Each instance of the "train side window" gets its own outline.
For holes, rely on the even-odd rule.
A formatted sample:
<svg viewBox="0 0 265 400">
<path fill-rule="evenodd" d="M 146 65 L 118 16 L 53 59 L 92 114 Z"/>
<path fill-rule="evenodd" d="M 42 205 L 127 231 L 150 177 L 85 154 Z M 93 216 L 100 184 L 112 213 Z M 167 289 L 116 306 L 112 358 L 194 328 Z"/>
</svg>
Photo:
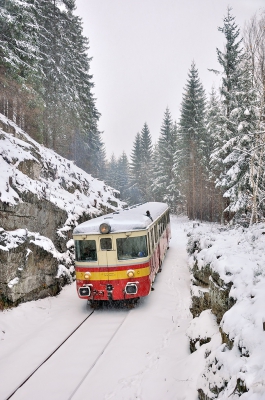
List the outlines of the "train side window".
<svg viewBox="0 0 265 400">
<path fill-rule="evenodd" d="M 76 261 L 97 261 L 96 241 L 94 240 L 76 240 L 75 243 L 75 251 Z"/>
<path fill-rule="evenodd" d="M 154 249 L 154 233 L 152 228 L 151 232 L 151 236 L 152 250 Z"/>
<path fill-rule="evenodd" d="M 155 243 L 157 243 L 158 239 L 158 227 L 156 223 L 154 227 L 155 237 Z"/>
<path fill-rule="evenodd" d="M 148 235 L 149 239 L 150 247 L 150 255 L 152 253 L 153 249 L 153 242 L 152 231 L 150 231 Z"/>
<path fill-rule="evenodd" d="M 162 219 L 163 232 L 165 230 L 166 226 L 166 215 L 164 215 Z"/>
<path fill-rule="evenodd" d="M 112 250 L 112 239 L 110 238 L 101 238 L 100 240 L 100 244 L 101 250 Z"/>
<path fill-rule="evenodd" d="M 151 236 L 149 231 L 148 236 L 148 246 L 149 254 L 150 256 L 152 252 L 151 243 Z"/>
</svg>

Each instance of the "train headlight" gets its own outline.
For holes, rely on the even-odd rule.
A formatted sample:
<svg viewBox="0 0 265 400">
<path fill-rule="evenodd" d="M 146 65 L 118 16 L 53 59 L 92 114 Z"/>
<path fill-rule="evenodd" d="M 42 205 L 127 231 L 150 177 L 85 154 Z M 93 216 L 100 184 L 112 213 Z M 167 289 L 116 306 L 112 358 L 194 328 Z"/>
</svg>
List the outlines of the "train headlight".
<svg viewBox="0 0 265 400">
<path fill-rule="evenodd" d="M 110 233 L 111 229 L 111 226 L 107 223 L 102 223 L 99 228 L 101 234 L 106 234 Z"/>
<path fill-rule="evenodd" d="M 133 278 L 135 275 L 135 271 L 131 269 L 132 270 L 128 270 L 127 273 L 127 275 L 129 278 Z"/>
<path fill-rule="evenodd" d="M 91 273 L 90 272 L 86 272 L 85 274 L 84 272 L 84 279 L 89 280 L 91 276 Z"/>
</svg>

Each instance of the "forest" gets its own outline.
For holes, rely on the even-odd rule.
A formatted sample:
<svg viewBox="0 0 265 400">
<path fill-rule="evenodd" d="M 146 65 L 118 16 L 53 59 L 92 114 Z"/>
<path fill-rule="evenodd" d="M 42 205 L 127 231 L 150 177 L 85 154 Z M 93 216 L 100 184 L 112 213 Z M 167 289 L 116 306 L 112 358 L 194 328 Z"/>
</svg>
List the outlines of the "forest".
<svg viewBox="0 0 265 400">
<path fill-rule="evenodd" d="M 219 77 L 220 87 L 213 87 L 210 94 L 206 94 L 196 66 L 196 60 L 192 61 L 183 92 L 179 120 L 173 121 L 170 110 L 165 110 L 157 143 L 153 143 L 147 121 L 136 135 L 129 158 L 124 151 L 121 156 L 113 154 L 110 160 L 106 159 L 105 147 L 98 126 L 99 114 L 93 94 L 93 78 L 89 72 L 91 60 L 88 56 L 89 42 L 83 34 L 81 18 L 75 15 L 75 0 L 0 0 L 1 39 L 0 44 L 0 112 L 15 122 L 41 144 L 53 149 L 64 157 L 72 160 L 87 172 L 104 180 L 108 184 L 121 191 L 121 198 L 130 204 L 152 201 L 166 201 L 174 213 L 186 213 L 190 219 L 195 219 L 225 223 L 231 222 L 250 225 L 263 219 L 265 210 L 265 35 L 265 12 L 260 12 L 252 17 L 241 31 L 230 7 L 219 30 L 223 36 L 225 47 L 216 51 L 220 69 L 211 71 Z"/>
<path fill-rule="evenodd" d="M 158 142 L 152 146 L 151 135 L 146 122 L 140 133 L 136 134 L 129 161 L 124 152 L 117 160 L 114 154 L 108 164 L 108 182 L 118 188 L 126 199 L 132 203 L 151 200 L 166 201 L 175 213 L 186 213 L 190 219 L 249 225 L 264 219 L 265 181 L 264 169 L 265 165 L 264 151 L 265 139 L 265 111 L 264 107 L 265 91 L 265 13 L 257 14 L 247 21 L 242 34 L 229 7 L 222 26 L 218 28 L 224 39 L 224 49 L 217 49 L 217 57 L 220 68 L 212 71 L 220 79 L 220 87 L 212 87 L 211 93 L 207 95 L 200 80 L 195 61 L 192 62 L 182 97 L 179 120 L 173 122 L 169 108 L 165 109 Z"/>
<path fill-rule="evenodd" d="M 78 166 L 97 177 L 102 177 L 102 160 L 105 156 L 104 147 L 98 127 L 98 120 L 100 115 L 96 107 L 92 91 L 94 85 L 89 71 L 90 67 L 90 60 L 87 53 L 89 46 L 88 39 L 84 37 L 81 18 L 74 14 L 75 6 L 75 0 L 0 0 L 0 24 L 1 28 L 0 49 L 0 112 L 13 121 L 23 129 L 34 139 L 45 146 L 54 150 L 61 155 L 76 162 Z"/>
</svg>

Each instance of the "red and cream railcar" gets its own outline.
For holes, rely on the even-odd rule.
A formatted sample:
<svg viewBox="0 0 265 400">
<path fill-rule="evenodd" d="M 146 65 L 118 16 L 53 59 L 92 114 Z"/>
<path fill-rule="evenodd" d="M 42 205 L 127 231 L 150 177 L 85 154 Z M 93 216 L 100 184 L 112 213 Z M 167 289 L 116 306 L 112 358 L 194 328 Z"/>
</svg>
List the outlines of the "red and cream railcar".
<svg viewBox="0 0 265 400">
<path fill-rule="evenodd" d="M 122 300 L 137 299 L 149 294 L 156 275 L 161 269 L 162 263 L 166 253 L 171 235 L 170 228 L 169 208 L 165 203 L 149 202 L 90 220 L 81 224 L 74 229 L 73 235 L 75 243 L 76 265 L 75 263 L 77 291 L 80 298 L 89 300 L 93 303 L 104 300 Z"/>
</svg>

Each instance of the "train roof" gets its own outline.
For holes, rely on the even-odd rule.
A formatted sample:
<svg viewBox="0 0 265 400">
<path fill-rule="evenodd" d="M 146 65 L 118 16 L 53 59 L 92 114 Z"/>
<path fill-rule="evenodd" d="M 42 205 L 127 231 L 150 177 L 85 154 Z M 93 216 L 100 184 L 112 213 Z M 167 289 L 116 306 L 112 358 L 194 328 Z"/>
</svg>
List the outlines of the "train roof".
<svg viewBox="0 0 265 400">
<path fill-rule="evenodd" d="M 99 228 L 100 224 L 104 223 L 108 223 L 111 227 L 111 233 L 118 232 L 122 232 L 146 229 L 152 222 L 156 220 L 168 209 L 168 205 L 164 203 L 154 202 L 150 202 L 124 209 L 117 212 L 101 216 L 87 221 L 79 225 L 74 229 L 73 233 L 74 235 L 91 234 L 99 234 Z M 152 218 L 152 221 L 146 214 L 147 211 L 149 211 Z"/>
</svg>

